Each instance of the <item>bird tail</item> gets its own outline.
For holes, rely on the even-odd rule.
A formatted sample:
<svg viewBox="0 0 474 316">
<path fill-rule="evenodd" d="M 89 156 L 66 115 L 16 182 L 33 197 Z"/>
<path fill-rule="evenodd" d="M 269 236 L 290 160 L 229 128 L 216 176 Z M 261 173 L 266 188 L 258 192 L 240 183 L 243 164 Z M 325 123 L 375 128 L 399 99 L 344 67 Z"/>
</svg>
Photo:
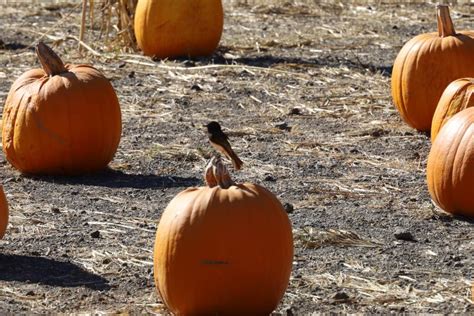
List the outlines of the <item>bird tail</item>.
<svg viewBox="0 0 474 316">
<path fill-rule="evenodd" d="M 240 159 L 235 153 L 236 152 L 231 151 L 230 153 L 230 157 L 234 168 L 236 170 L 240 170 L 243 164 L 243 163 Z"/>
</svg>

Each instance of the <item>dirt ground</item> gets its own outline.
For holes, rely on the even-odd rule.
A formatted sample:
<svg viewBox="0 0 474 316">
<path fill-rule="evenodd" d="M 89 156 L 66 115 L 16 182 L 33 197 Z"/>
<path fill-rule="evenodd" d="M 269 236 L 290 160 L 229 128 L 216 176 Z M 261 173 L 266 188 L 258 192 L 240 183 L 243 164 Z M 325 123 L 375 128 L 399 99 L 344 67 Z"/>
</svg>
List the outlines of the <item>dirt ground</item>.
<svg viewBox="0 0 474 316">
<path fill-rule="evenodd" d="M 29 177 L 20 175 L 0 154 L 0 176 L 10 204 L 11 217 L 6 236 L 0 243 L 0 311 L 16 314 L 20 312 L 133 313 L 167 313 L 155 291 L 152 270 L 152 252 L 156 225 L 164 208 L 174 195 L 188 186 L 202 185 L 202 171 L 212 152 L 201 125 L 211 120 L 220 121 L 245 165 L 241 172 L 232 174 L 235 180 L 260 183 L 276 194 L 287 207 L 294 228 L 295 250 L 294 266 L 289 286 L 277 312 L 283 315 L 304 315 L 313 312 L 406 312 L 453 313 L 474 312 L 470 290 L 474 268 L 474 227 L 472 221 L 447 215 L 436 208 L 430 200 L 425 181 L 426 160 L 430 147 L 429 137 L 410 128 L 402 122 L 391 101 L 390 90 L 391 65 L 402 44 L 418 33 L 436 30 L 434 5 L 430 4 L 405 5 L 389 4 L 368 5 L 283 3 L 265 4 L 225 1 L 225 29 L 218 51 L 210 58 L 190 60 L 154 61 L 137 53 L 120 51 L 116 43 L 107 42 L 97 26 L 87 32 L 85 40 L 97 54 L 78 52 L 75 37 L 79 34 L 80 8 L 73 1 L 59 5 L 14 3 L 0 5 L 0 102 L 2 108 L 12 82 L 24 71 L 38 65 L 32 46 L 40 39 L 51 45 L 66 62 L 92 63 L 110 79 L 120 99 L 123 119 L 122 141 L 109 170 L 97 174 L 77 177 Z M 473 27 L 472 5 L 455 5 L 452 13 L 456 29 Z"/>
</svg>

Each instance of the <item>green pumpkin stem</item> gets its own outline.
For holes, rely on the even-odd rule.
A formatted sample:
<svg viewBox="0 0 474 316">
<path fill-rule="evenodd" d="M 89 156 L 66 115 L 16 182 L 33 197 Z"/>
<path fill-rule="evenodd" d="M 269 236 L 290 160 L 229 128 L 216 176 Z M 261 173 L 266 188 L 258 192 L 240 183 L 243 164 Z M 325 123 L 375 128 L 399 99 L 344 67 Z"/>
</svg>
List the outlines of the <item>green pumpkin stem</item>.
<svg viewBox="0 0 474 316">
<path fill-rule="evenodd" d="M 40 43 L 36 47 L 36 53 L 40 63 L 41 63 L 43 70 L 50 76 L 58 75 L 67 71 L 64 64 L 58 55 L 48 46 L 42 42 L 38 42 Z"/>
<path fill-rule="evenodd" d="M 440 37 L 444 37 L 456 35 L 456 34 L 452 20 L 450 16 L 449 7 L 448 5 L 444 4 L 438 4 L 437 7 L 437 17 L 438 29 L 438 33 Z"/>
<path fill-rule="evenodd" d="M 234 184 L 225 166 L 222 161 L 219 157 L 213 157 L 209 162 L 206 167 L 204 177 L 205 177 L 205 181 L 208 187 L 212 188 L 213 187 L 218 186 L 224 189 L 228 188 Z"/>
</svg>

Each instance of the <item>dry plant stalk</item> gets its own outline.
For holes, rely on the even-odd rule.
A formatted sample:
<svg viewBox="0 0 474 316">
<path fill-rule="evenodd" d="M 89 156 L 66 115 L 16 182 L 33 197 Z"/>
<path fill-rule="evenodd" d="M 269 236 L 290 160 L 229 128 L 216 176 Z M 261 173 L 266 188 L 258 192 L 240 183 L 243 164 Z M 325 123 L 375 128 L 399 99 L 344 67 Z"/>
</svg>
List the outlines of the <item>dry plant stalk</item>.
<svg viewBox="0 0 474 316">
<path fill-rule="evenodd" d="M 105 35 L 105 41 L 104 45 L 111 49 L 114 42 L 119 42 L 121 47 L 129 47 L 136 51 L 136 40 L 134 34 L 133 25 L 134 13 L 138 0 L 106 0 L 95 3 L 95 0 L 83 0 L 80 34 L 79 37 L 80 42 L 84 42 L 84 38 L 87 10 L 87 2 L 89 2 L 89 15 L 90 25 L 94 26 L 95 10 L 94 10 L 96 4 L 101 15 L 100 19 L 101 23 L 100 30 L 100 36 Z M 109 42 L 109 35 L 111 31 L 111 24 L 116 32 L 116 38 Z"/>
</svg>

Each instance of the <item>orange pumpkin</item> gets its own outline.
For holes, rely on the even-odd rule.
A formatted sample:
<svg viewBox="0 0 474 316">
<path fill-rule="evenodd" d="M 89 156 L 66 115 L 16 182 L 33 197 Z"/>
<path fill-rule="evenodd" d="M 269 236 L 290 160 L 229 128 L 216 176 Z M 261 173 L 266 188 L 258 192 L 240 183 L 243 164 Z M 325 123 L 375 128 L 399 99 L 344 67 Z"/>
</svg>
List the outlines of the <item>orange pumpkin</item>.
<svg viewBox="0 0 474 316">
<path fill-rule="evenodd" d="M 441 128 L 433 144 L 428 158 L 427 169 L 427 181 L 430 194 L 435 203 L 448 212 L 455 214 L 474 217 L 474 201 L 473 197 L 474 177 L 474 106 L 461 111 L 448 120 L 445 125 Z"/>
<path fill-rule="evenodd" d="M 466 108 L 474 106 L 474 78 L 461 78 L 450 83 L 443 93 L 438 104 L 435 112 L 433 118 L 431 130 L 431 140 L 434 141 L 440 129 L 447 121 L 453 115 Z"/>
<path fill-rule="evenodd" d="M 134 26 L 135 34 L 138 45 L 142 50 L 145 55 L 161 58 L 166 58 L 184 56 L 206 56 L 212 54 L 216 48 L 220 40 L 223 29 L 223 9 L 221 0 L 139 0 L 135 11 Z"/>
<path fill-rule="evenodd" d="M 45 44 L 41 43 L 37 46 L 37 54 L 43 68 L 30 70 L 21 75 L 13 84 L 7 97 L 3 113 L 2 136 L 3 150 L 7 159 L 15 168 L 24 173 L 37 174 L 78 174 L 95 171 L 106 167 L 113 157 L 119 144 L 121 133 L 121 114 L 117 97 L 109 81 L 97 69 L 87 65 L 64 65 L 60 58 Z"/>
<path fill-rule="evenodd" d="M 154 252 L 154 277 L 157 288 L 164 302 L 172 313 L 179 315 L 268 315 L 276 308 L 286 289 L 292 268 L 293 248 L 291 224 L 281 204 L 273 194 L 261 186 L 249 183 L 233 184 L 221 161 L 213 159 L 207 169 L 206 178 L 208 186 L 188 189 L 180 193 L 169 203 L 160 220 L 157 231 Z"/>
<path fill-rule="evenodd" d="M 459 78 L 474 76 L 474 65 L 473 61 L 474 51 L 474 32 L 470 31 L 455 32 L 447 5 L 438 5 L 437 9 L 438 25 L 438 32 L 418 35 L 406 43 L 397 56 L 394 63 L 391 83 L 393 100 L 403 120 L 411 126 L 421 131 L 429 131 L 435 110 L 441 95 L 450 82 Z"/>
<path fill-rule="evenodd" d="M 3 189 L 3 186 L 0 185 L 0 239 L 2 239 L 5 233 L 8 224 L 9 212 L 7 200 Z"/>
</svg>

